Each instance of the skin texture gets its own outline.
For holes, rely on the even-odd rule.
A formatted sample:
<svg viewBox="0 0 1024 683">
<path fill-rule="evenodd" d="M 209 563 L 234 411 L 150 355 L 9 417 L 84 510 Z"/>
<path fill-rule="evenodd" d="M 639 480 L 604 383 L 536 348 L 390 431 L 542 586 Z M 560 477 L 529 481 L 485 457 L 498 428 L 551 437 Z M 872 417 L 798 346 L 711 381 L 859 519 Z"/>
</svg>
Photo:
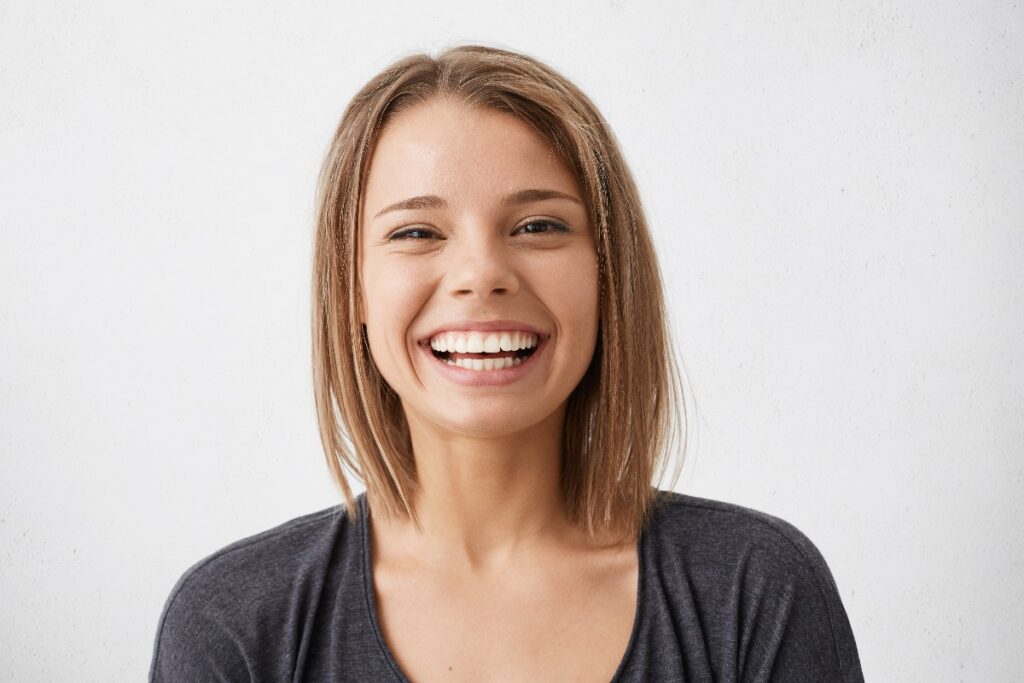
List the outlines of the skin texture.
<svg viewBox="0 0 1024 683">
<path fill-rule="evenodd" d="M 437 98 L 403 112 L 382 132 L 373 151 L 360 214 L 360 309 L 374 363 L 401 400 L 408 420 L 420 486 L 414 501 L 424 527 L 421 534 L 408 522 L 370 516 L 377 607 L 387 643 L 407 675 L 417 680 L 609 680 L 623 654 L 632 628 L 636 604 L 637 548 L 600 544 L 569 523 L 559 489 L 562 428 L 567 399 L 584 374 L 594 353 L 598 330 L 597 258 L 593 232 L 577 178 L 530 126 L 510 115 Z M 516 319 L 551 335 L 533 370 L 516 382 L 499 386 L 464 386 L 445 378 L 417 345 L 431 332 L 450 321 Z M 501 201 L 508 193 L 526 189 L 556 190 L 577 199 L 544 199 L 508 206 Z M 436 194 L 447 206 L 379 212 L 399 201 Z"/>
</svg>

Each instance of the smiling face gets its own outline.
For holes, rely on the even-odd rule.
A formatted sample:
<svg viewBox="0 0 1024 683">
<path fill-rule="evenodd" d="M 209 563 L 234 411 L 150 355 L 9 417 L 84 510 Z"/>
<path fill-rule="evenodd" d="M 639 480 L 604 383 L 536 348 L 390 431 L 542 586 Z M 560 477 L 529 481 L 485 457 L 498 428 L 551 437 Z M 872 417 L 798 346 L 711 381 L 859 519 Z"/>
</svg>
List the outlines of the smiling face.
<svg viewBox="0 0 1024 683">
<path fill-rule="evenodd" d="M 382 376 L 400 397 L 411 426 L 429 424 L 448 432 L 477 436 L 502 436 L 561 420 L 567 398 L 583 376 L 593 357 L 598 333 L 598 275 L 595 243 L 581 187 L 574 174 L 530 125 L 508 114 L 435 97 L 399 114 L 379 135 L 367 174 L 360 215 L 360 318 L 366 325 L 371 355 Z M 473 324 L 502 321 L 493 329 L 467 335 Z M 530 343 L 529 335 L 514 332 L 533 332 L 537 341 L 533 351 L 513 349 Z M 473 370 L 474 360 L 480 364 L 511 367 L 497 370 Z"/>
</svg>

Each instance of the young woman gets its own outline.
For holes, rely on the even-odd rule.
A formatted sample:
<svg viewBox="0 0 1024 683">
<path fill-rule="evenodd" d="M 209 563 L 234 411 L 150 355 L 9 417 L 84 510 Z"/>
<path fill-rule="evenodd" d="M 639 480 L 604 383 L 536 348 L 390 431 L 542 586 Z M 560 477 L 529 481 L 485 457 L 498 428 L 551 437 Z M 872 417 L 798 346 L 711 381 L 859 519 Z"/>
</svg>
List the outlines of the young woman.
<svg viewBox="0 0 1024 683">
<path fill-rule="evenodd" d="M 349 104 L 329 150 L 321 181 L 314 262 L 313 349 L 316 400 L 325 452 L 346 504 L 302 517 L 227 547 L 189 569 L 172 589 L 158 631 L 151 672 L 152 681 L 548 681 L 861 681 L 862 676 L 853 634 L 830 571 L 814 545 L 791 524 L 757 511 L 656 488 L 675 449 L 681 403 L 657 261 L 633 180 L 605 121 L 584 94 L 550 67 L 521 54 L 469 45 L 400 60 L 368 83 Z M 353 498 L 344 469 L 365 481 L 366 492 Z"/>
</svg>

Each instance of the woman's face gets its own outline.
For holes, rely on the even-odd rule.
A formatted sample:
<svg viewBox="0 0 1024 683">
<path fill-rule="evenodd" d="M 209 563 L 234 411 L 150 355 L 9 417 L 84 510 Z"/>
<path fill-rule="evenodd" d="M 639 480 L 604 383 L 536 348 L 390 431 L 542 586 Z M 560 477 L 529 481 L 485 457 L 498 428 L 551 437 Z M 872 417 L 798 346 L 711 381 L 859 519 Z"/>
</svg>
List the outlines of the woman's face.
<svg viewBox="0 0 1024 683">
<path fill-rule="evenodd" d="M 598 281 L 595 242 L 581 188 L 573 173 L 529 125 L 508 114 L 436 98 L 400 113 L 379 136 L 368 171 L 360 214 L 360 318 L 366 325 L 371 354 L 378 370 L 401 399 L 409 420 L 465 435 L 497 436 L 519 432 L 556 415 L 587 369 L 595 349 L 598 327 Z"/>
</svg>

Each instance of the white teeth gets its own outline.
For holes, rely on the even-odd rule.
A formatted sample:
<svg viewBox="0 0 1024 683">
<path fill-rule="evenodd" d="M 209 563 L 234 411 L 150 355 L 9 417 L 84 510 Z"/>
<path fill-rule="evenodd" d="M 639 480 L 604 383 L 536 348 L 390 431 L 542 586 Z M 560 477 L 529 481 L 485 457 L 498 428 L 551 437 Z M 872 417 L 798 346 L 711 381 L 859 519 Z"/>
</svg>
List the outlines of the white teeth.
<svg viewBox="0 0 1024 683">
<path fill-rule="evenodd" d="M 498 370 L 519 365 L 523 360 L 519 358 L 504 357 L 495 359 L 479 359 L 461 358 L 455 361 L 449 360 L 445 362 L 450 365 L 456 365 L 466 369 L 479 371 Z"/>
<path fill-rule="evenodd" d="M 471 331 L 469 332 L 447 332 L 438 334 L 430 340 L 431 349 L 441 352 L 472 353 L 497 353 L 501 351 L 513 351 L 532 348 L 538 344 L 538 335 L 529 332 L 507 331 L 486 334 L 481 332 Z"/>
</svg>

